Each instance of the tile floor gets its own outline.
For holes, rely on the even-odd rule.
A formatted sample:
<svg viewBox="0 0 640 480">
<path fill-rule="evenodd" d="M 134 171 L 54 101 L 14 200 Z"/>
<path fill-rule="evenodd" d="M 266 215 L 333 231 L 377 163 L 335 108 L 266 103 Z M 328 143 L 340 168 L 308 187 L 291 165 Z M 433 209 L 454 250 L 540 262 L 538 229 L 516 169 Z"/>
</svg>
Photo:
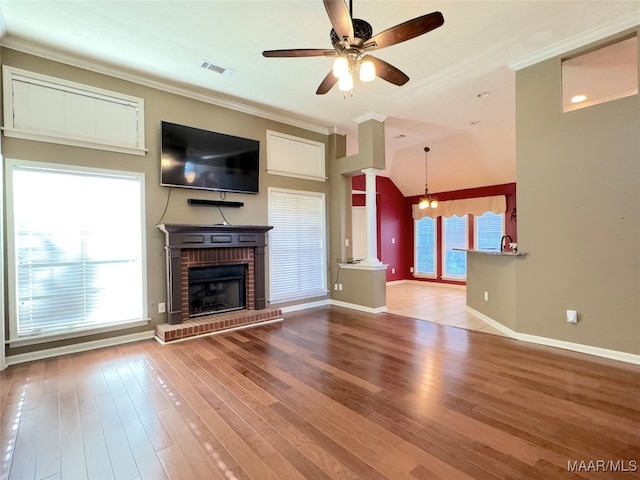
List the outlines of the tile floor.
<svg viewBox="0 0 640 480">
<path fill-rule="evenodd" d="M 466 302 L 466 291 L 464 287 L 439 284 L 435 285 L 427 282 L 415 282 L 410 281 L 406 282 L 388 284 L 386 292 L 388 313 L 424 320 L 440 324 L 505 336 L 502 332 L 465 310 Z"/>
</svg>

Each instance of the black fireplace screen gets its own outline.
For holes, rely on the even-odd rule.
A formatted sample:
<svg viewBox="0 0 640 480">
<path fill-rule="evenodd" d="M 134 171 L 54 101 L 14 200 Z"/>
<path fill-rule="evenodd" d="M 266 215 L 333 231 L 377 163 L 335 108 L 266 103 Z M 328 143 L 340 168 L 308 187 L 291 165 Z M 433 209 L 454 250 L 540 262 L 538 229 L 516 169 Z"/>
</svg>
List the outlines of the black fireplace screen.
<svg viewBox="0 0 640 480">
<path fill-rule="evenodd" d="M 212 266 L 189 268 L 188 274 L 189 292 L 189 316 L 194 317 L 237 310 L 246 308 L 246 265 L 234 265 Z"/>
</svg>

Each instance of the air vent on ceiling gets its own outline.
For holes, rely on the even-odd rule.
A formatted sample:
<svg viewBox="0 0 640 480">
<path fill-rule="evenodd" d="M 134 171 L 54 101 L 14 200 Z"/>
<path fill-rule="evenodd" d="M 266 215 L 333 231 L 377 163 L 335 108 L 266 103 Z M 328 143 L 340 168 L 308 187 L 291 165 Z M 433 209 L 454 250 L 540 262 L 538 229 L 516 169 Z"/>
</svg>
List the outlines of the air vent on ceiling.
<svg viewBox="0 0 640 480">
<path fill-rule="evenodd" d="M 212 62 L 205 60 L 202 61 L 201 67 L 208 70 L 227 76 L 232 76 L 235 72 L 235 70 L 215 64 Z"/>
</svg>

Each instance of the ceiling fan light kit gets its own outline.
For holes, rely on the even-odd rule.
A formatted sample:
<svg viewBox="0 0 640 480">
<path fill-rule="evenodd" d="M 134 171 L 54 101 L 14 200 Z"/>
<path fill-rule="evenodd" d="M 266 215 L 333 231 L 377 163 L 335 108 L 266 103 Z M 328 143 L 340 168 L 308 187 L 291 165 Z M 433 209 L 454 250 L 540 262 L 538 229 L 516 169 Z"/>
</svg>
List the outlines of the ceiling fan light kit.
<svg viewBox="0 0 640 480">
<path fill-rule="evenodd" d="M 376 76 L 375 66 L 373 62 L 366 57 L 361 61 L 359 68 L 359 77 L 362 82 L 369 82 L 374 80 Z"/>
<path fill-rule="evenodd" d="M 333 75 L 338 79 L 349 72 L 349 62 L 347 58 L 342 56 L 338 56 L 334 61 L 333 66 Z"/>
<path fill-rule="evenodd" d="M 262 52 L 264 57 L 273 58 L 322 56 L 335 56 L 332 70 L 322 81 L 316 92 L 319 95 L 325 94 L 337 83 L 340 91 L 347 92 L 353 90 L 353 73 L 359 70 L 359 80 L 368 83 L 378 77 L 390 83 L 400 86 L 408 82 L 409 77 L 391 64 L 372 56 L 368 52 L 397 44 L 424 34 L 443 25 L 444 19 L 441 12 L 433 12 L 413 19 L 390 28 L 374 36 L 371 25 L 364 20 L 352 18 L 352 8 L 347 6 L 344 0 L 323 0 L 324 5 L 332 26 L 330 36 L 334 50 L 322 49 L 302 49 L 270 50 Z"/>
<path fill-rule="evenodd" d="M 353 87 L 353 78 L 352 73 L 348 72 L 346 73 L 341 75 L 338 80 L 338 86 L 339 90 L 343 92 L 347 92 L 352 91 Z"/>
</svg>

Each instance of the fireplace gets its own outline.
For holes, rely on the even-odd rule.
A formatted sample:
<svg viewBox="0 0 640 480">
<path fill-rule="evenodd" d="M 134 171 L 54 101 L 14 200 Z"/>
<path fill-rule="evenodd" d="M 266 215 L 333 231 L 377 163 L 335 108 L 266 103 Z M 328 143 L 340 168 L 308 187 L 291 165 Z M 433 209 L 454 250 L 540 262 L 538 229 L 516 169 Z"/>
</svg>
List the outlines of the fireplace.
<svg viewBox="0 0 640 480">
<path fill-rule="evenodd" d="M 265 276 L 265 258 L 266 232 L 272 228 L 267 226 L 196 225 L 164 224 L 158 226 L 165 234 L 165 245 L 167 265 L 168 323 L 172 325 L 179 324 L 197 318 L 239 310 L 262 310 L 266 308 Z"/>
<path fill-rule="evenodd" d="M 189 318 L 238 310 L 246 308 L 246 296 L 245 287 L 247 266 L 243 264 L 236 265 L 217 265 L 189 268 L 188 273 L 188 292 Z"/>
</svg>

